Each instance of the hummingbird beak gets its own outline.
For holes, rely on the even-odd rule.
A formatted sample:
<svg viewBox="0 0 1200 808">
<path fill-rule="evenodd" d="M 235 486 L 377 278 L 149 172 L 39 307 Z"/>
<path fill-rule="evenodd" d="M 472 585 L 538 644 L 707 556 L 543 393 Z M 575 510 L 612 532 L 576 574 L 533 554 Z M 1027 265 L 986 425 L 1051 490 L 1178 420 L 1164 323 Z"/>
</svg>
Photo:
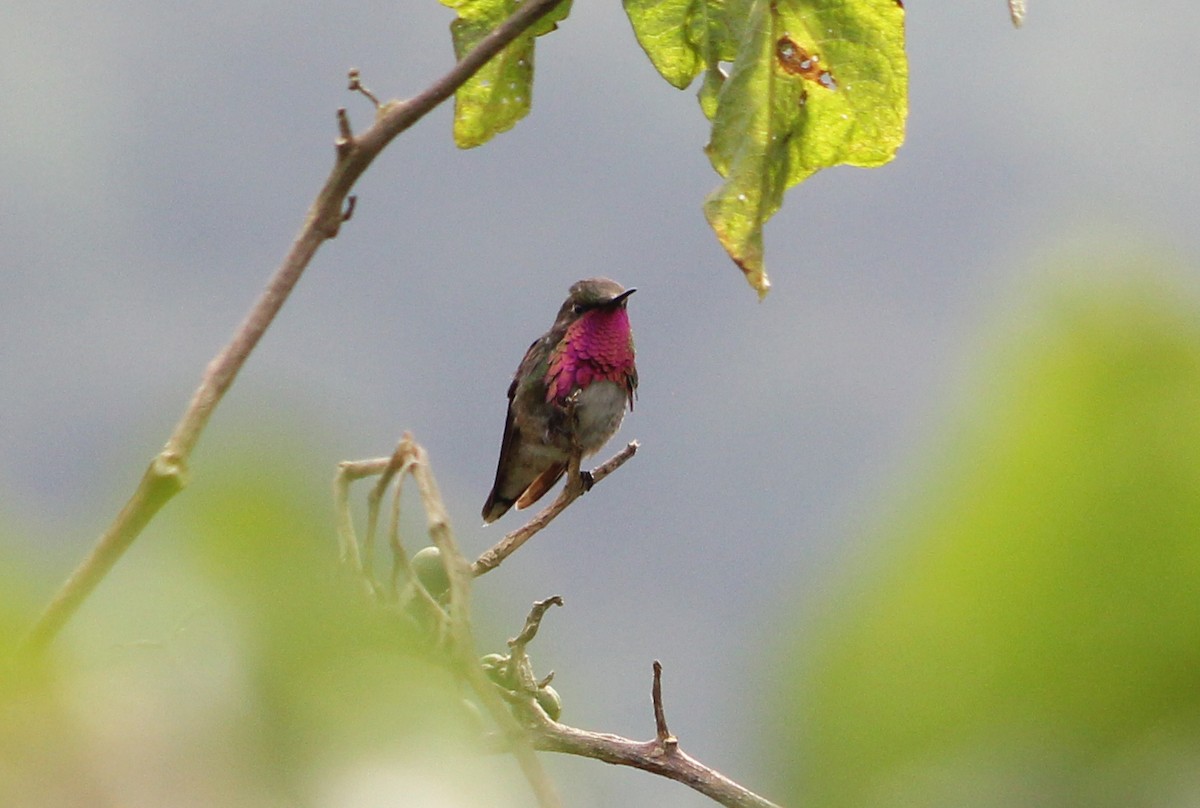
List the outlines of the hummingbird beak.
<svg viewBox="0 0 1200 808">
<path fill-rule="evenodd" d="M 606 305 L 611 306 L 615 306 L 619 304 L 623 304 L 625 300 L 637 290 L 636 288 L 631 288 L 612 298 Z"/>
</svg>

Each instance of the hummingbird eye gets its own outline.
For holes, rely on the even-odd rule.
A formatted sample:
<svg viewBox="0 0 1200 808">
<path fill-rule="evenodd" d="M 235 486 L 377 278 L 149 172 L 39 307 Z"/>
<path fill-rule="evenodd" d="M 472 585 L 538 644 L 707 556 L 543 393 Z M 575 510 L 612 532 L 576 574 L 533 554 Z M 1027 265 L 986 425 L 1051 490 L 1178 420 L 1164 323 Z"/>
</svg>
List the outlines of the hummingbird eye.
<svg viewBox="0 0 1200 808">
<path fill-rule="evenodd" d="M 572 307 L 573 313 L 577 314 L 581 314 L 585 310 L 585 306 L 579 303 L 575 303 Z"/>
</svg>

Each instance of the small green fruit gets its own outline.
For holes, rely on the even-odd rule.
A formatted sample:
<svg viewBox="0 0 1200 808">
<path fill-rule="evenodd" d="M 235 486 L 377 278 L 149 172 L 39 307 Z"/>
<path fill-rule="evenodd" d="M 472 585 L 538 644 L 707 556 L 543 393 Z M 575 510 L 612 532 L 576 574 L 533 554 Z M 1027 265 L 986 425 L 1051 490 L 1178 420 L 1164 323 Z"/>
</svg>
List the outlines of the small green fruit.
<svg viewBox="0 0 1200 808">
<path fill-rule="evenodd" d="M 411 566 L 415 577 L 434 598 L 439 598 L 449 590 L 449 579 L 444 566 L 439 549 L 433 546 L 429 546 L 422 549 L 411 558 Z"/>
<path fill-rule="evenodd" d="M 509 657 L 498 653 L 491 653 L 482 657 L 480 661 L 486 675 L 491 681 L 500 686 L 511 690 L 514 686 L 508 669 Z"/>
<path fill-rule="evenodd" d="M 561 698 L 555 689 L 551 685 L 546 685 L 537 691 L 536 700 L 539 705 L 553 721 L 557 721 L 561 715 L 562 711 L 562 702 Z"/>
</svg>

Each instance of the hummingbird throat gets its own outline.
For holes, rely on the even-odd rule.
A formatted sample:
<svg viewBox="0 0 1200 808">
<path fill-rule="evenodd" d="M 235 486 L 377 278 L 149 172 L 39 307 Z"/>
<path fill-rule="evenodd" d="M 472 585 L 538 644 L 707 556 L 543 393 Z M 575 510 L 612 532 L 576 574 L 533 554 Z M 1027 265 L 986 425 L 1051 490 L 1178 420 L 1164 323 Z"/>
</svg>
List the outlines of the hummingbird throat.
<svg viewBox="0 0 1200 808">
<path fill-rule="evenodd" d="M 549 368 L 546 401 L 563 405 L 575 390 L 585 388 L 597 381 L 612 381 L 622 385 L 634 366 L 634 357 L 629 319 L 624 306 L 591 310 L 569 325 L 566 332 L 552 355 Z"/>
</svg>

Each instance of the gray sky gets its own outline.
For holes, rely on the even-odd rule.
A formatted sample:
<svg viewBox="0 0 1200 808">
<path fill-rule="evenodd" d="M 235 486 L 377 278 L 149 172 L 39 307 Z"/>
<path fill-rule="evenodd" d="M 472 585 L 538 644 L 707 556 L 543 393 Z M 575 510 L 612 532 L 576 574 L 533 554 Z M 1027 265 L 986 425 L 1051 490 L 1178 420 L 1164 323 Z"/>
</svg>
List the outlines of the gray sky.
<svg viewBox="0 0 1200 808">
<path fill-rule="evenodd" d="M 269 423 L 314 434 L 312 477 L 324 484 L 339 459 L 385 454 L 406 428 L 429 448 L 463 545 L 477 553 L 518 522 L 513 516 L 484 531 L 478 514 L 494 473 L 508 380 L 529 341 L 547 327 L 572 281 L 601 273 L 640 289 L 629 305 L 639 349 L 640 397 L 617 440 L 641 439 L 641 454 L 478 588 L 480 601 L 513 631 L 531 599 L 563 593 L 543 653 L 567 696 L 573 724 L 644 738 L 652 733 L 647 694 L 651 659 L 665 662 L 669 721 L 689 752 L 755 785 L 753 688 L 784 603 L 821 596 L 950 411 L 995 323 L 1020 317 L 1023 293 L 1050 257 L 1077 249 L 1150 248 L 1194 264 L 1200 248 L 1200 111 L 1196 105 L 1195 2 L 1033 1 L 1025 29 L 1011 29 L 1003 0 L 908 5 L 911 108 L 907 143 L 882 170 L 831 169 L 793 190 L 765 232 L 773 292 L 761 305 L 706 229 L 699 203 L 717 181 L 702 152 L 707 131 L 694 96 L 661 82 L 638 48 L 618 3 L 577 0 L 571 18 L 538 45 L 533 114 L 513 131 L 470 153 L 452 147 L 448 106 L 396 141 L 358 186 L 358 212 L 340 237 L 323 249 L 214 420 L 193 465 L 201 497 L 206 456 Z M 351 65 L 381 97 L 413 95 L 450 65 L 449 11 L 432 2 L 71 3 L 13 1 L 0 8 L 0 340 L 0 506 L 25 555 L 52 580 L 62 576 L 118 508 L 185 405 L 204 365 L 225 342 L 284 253 L 332 160 L 333 109 L 344 104 L 361 128 L 372 110 L 343 89 Z M 560 769 L 601 785 L 597 804 L 707 805 L 680 787 L 589 763 L 564 762 Z M 143 540 L 172 529 L 169 509 Z"/>
</svg>

